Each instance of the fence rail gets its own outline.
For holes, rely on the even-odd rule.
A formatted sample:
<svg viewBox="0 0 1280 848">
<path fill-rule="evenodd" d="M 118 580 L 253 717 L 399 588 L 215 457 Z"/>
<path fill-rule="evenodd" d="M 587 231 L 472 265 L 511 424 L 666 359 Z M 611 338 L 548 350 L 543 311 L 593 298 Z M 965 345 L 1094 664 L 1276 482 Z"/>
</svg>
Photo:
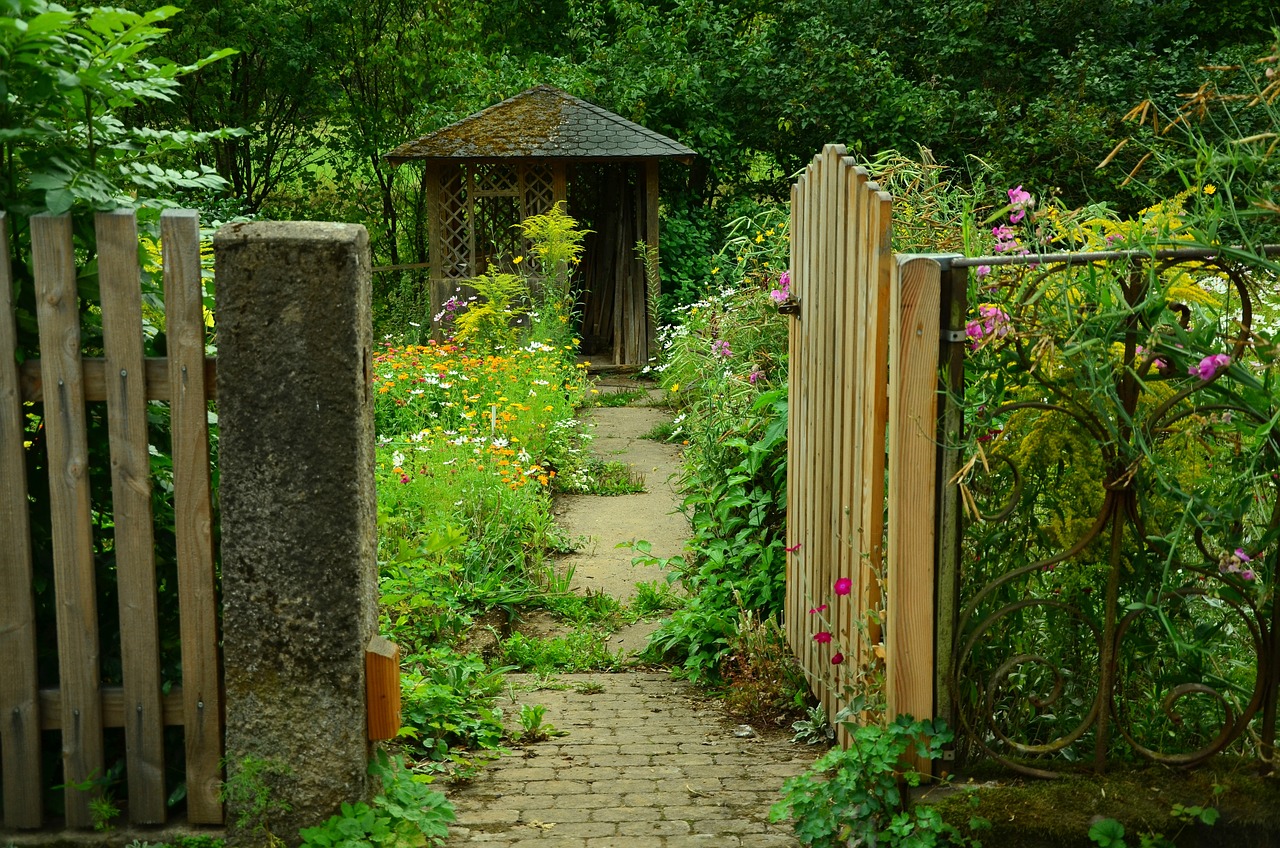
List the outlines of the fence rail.
<svg viewBox="0 0 1280 848">
<path fill-rule="evenodd" d="M 220 824 L 223 810 L 217 794 L 223 738 L 211 508 L 207 402 L 212 396 L 214 362 L 206 358 L 197 218 L 194 212 L 168 211 L 161 216 L 168 358 L 144 359 L 137 226 L 132 212 L 103 213 L 96 217 L 103 357 L 85 357 L 81 342 L 81 315 L 70 218 L 38 214 L 30 220 L 41 358 L 19 364 L 6 352 L 18 349 L 6 215 L 0 211 L 0 357 L 0 528 L 7 544 L 0 546 L 0 711 L 0 751 L 6 828 L 41 827 L 44 784 L 40 747 L 41 729 L 61 732 L 67 826 L 84 828 L 93 822 L 90 805 L 104 771 L 104 728 L 124 728 L 130 820 L 141 825 L 162 823 L 166 816 L 164 726 L 185 727 L 188 821 Z M 174 503 L 181 627 L 182 685 L 165 695 L 161 676 L 147 412 L 149 401 L 169 401 L 174 465 Z M 113 541 L 121 632 L 122 686 L 101 685 L 98 595 L 90 493 L 87 404 L 105 402 L 110 451 Z M 37 404 L 48 450 L 58 671 L 58 688 L 40 688 L 37 665 L 39 634 L 32 587 L 33 553 L 28 511 L 26 426 L 27 404 Z"/>
</svg>

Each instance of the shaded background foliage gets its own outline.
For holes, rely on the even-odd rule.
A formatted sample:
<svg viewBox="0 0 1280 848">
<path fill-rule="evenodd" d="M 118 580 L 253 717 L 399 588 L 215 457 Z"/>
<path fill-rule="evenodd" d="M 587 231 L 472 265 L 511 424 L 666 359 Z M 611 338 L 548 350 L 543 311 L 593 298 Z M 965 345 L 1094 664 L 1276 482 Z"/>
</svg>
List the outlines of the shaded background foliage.
<svg viewBox="0 0 1280 848">
<path fill-rule="evenodd" d="M 707 274 L 707 248 L 689 232 L 693 225 L 719 245 L 723 227 L 761 201 L 785 200 L 791 175 L 824 143 L 839 142 L 868 157 L 886 149 L 930 148 L 936 160 L 997 183 L 1055 187 L 1070 206 L 1100 197 L 1134 210 L 1178 187 L 1172 176 L 1122 184 L 1138 153 L 1099 173 L 1094 168 L 1129 130 L 1120 119 L 1144 97 L 1170 113 L 1203 79 L 1202 64 L 1221 65 L 1264 54 L 1277 15 L 1265 0 L 1232 3 L 1094 0 L 1070 5 L 1052 0 L 956 0 L 918 5 L 872 0 L 563 0 L 547 3 L 378 0 L 353 7 L 331 0 L 303 4 L 289 0 L 193 0 L 173 23 L 166 54 L 190 62 L 216 45 L 237 48 L 239 55 L 199 72 L 172 104 L 150 104 L 151 119 L 201 129 L 230 125 L 248 128 L 252 134 L 220 141 L 201 155 L 228 181 L 244 209 L 283 218 L 306 215 L 363 222 L 371 228 L 377 264 L 425 261 L 427 246 L 419 215 L 423 200 L 416 168 L 390 169 L 378 156 L 404 140 L 429 132 L 539 82 L 554 84 L 690 145 L 701 155 L 691 168 L 663 169 L 667 247 L 662 258 L 670 289 L 688 303 Z M 381 275 L 382 296 L 405 281 Z"/>
</svg>

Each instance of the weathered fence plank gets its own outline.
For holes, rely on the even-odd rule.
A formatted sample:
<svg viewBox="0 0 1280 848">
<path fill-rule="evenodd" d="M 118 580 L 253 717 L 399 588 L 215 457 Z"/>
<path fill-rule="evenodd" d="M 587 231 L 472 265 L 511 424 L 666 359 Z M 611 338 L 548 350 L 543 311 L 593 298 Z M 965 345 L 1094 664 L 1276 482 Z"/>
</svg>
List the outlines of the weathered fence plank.
<svg viewBox="0 0 1280 848">
<path fill-rule="evenodd" d="M 168 359 L 161 357 L 147 357 L 144 361 L 146 399 L 167 401 L 173 398 L 169 382 Z M 108 400 L 106 382 L 106 361 L 102 358 L 82 357 L 81 363 L 85 400 L 89 402 L 99 402 Z M 24 402 L 41 403 L 44 395 L 38 360 L 27 360 L 19 365 L 19 376 L 22 398 Z M 216 358 L 206 356 L 204 364 L 206 392 L 208 400 L 216 400 Z"/>
<path fill-rule="evenodd" d="M 30 219 L 43 383 L 49 390 L 44 398 L 43 420 L 47 437 L 57 619 L 57 634 L 62 704 L 62 741 L 67 825 L 83 828 L 93 823 L 89 805 L 97 793 L 90 781 L 103 774 L 103 747 L 99 685 L 99 643 L 88 467 L 87 429 L 80 361 L 80 323 L 70 217 L 37 215 Z"/>
<path fill-rule="evenodd" d="M 885 646 L 887 710 L 890 716 L 906 713 L 920 719 L 933 718 L 934 648 L 934 571 L 937 379 L 940 332 L 940 269 L 936 260 L 917 257 L 899 257 L 891 290 L 890 347 L 893 365 L 890 372 L 889 472 L 887 621 Z M 916 769 L 929 774 L 931 764 L 912 755 Z"/>
<path fill-rule="evenodd" d="M 16 360 L 17 339 L 6 213 L 0 209 L 0 528 L 5 528 L 6 539 L 0 546 L 0 669 L 0 751 L 6 828 L 35 828 L 42 825 L 42 792 L 35 616 L 32 589 L 32 560 L 24 448 L 24 418 L 19 371 Z"/>
<path fill-rule="evenodd" d="M 171 399 L 172 454 L 175 494 L 175 531 L 177 547 L 181 625 L 188 818 L 193 823 L 220 824 L 224 817 L 219 795 L 223 736 L 220 675 L 218 659 L 216 579 L 213 560 L 207 393 L 204 383 L 205 337 L 197 213 L 187 210 L 168 210 L 161 215 L 161 232 Z"/>
<path fill-rule="evenodd" d="M 105 364 L 109 438 L 112 478 L 112 506 L 120 616 L 123 686 L 128 719 L 125 724 L 129 820 L 141 824 L 157 824 L 165 822 L 166 806 L 159 644 L 150 467 L 137 227 L 133 211 L 118 211 L 96 215 Z"/>
</svg>

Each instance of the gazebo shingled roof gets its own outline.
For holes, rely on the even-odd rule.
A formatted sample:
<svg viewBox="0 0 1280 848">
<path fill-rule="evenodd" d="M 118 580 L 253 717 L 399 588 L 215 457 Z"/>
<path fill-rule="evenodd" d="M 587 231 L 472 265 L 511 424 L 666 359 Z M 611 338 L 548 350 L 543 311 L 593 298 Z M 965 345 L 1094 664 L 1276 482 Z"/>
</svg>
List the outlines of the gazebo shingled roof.
<svg viewBox="0 0 1280 848">
<path fill-rule="evenodd" d="M 549 85 L 539 85 L 434 132 L 400 145 L 384 157 L 393 165 L 418 160 L 495 160 L 541 158 L 562 158 L 606 160 L 672 158 L 688 161 L 697 154 L 689 147 Z"/>
</svg>

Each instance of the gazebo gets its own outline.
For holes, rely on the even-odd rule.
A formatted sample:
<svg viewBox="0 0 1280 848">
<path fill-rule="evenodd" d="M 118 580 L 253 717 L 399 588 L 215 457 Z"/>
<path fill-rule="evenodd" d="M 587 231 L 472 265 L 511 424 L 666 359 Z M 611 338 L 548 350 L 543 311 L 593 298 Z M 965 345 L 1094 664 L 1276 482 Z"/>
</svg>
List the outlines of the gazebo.
<svg viewBox="0 0 1280 848">
<path fill-rule="evenodd" d="M 526 249 L 517 225 L 527 217 L 547 212 L 556 202 L 567 201 L 568 211 L 590 230 L 575 280 L 583 354 L 616 366 L 637 366 L 648 360 L 654 316 L 648 314 L 643 260 L 634 249 L 640 240 L 656 251 L 658 244 L 658 165 L 663 158 L 689 163 L 696 154 L 686 146 L 556 88 L 541 84 L 437 131 L 400 145 L 384 157 L 394 166 L 413 161 L 424 163 L 432 314 L 467 280 L 490 270 L 509 270 Z"/>
</svg>

